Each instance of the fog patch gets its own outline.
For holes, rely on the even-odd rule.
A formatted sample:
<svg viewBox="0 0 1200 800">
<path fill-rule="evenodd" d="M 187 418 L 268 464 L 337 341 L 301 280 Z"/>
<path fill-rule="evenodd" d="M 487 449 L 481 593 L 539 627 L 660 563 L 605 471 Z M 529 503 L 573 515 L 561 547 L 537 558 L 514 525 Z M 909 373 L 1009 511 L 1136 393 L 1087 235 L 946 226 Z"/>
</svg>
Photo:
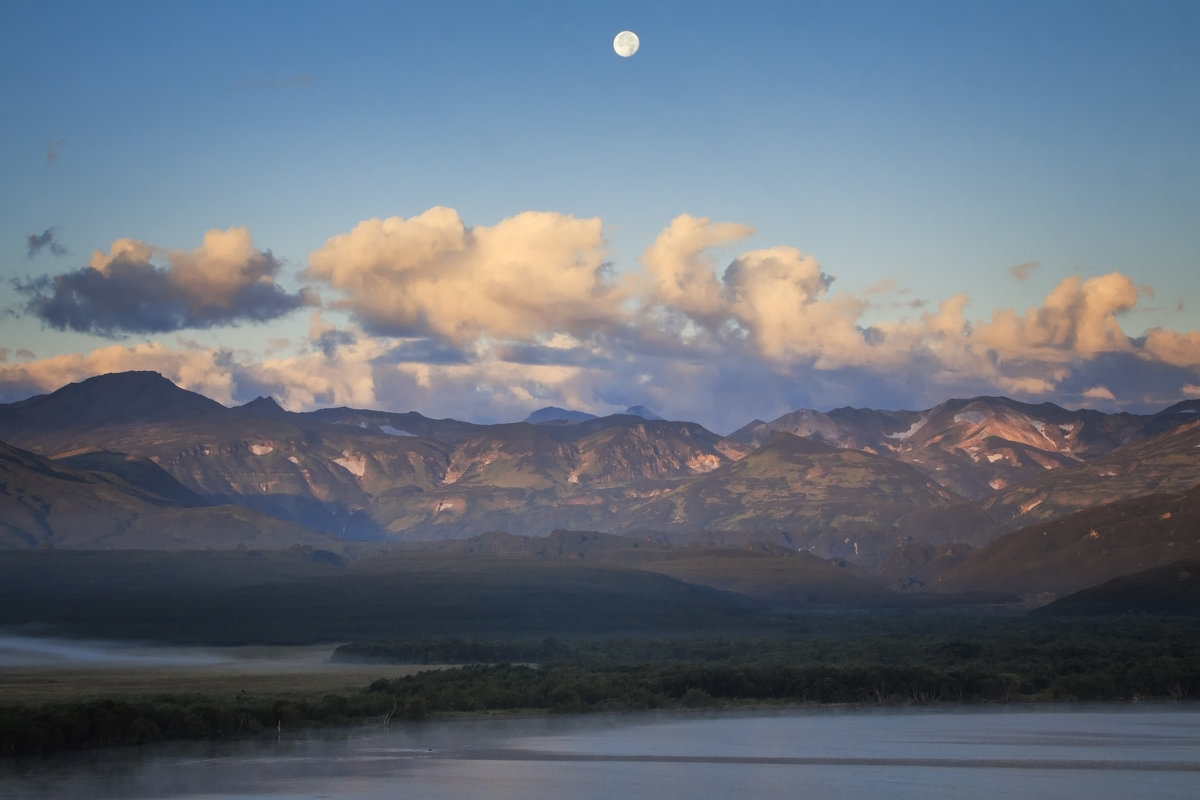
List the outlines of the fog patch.
<svg viewBox="0 0 1200 800">
<path fill-rule="evenodd" d="M 0 668 L 29 667 L 69 667 L 73 666 L 110 667 L 208 666 L 223 663 L 226 659 L 209 652 L 180 648 L 154 647 L 140 644 L 95 640 L 81 640 L 0 634 Z"/>
</svg>

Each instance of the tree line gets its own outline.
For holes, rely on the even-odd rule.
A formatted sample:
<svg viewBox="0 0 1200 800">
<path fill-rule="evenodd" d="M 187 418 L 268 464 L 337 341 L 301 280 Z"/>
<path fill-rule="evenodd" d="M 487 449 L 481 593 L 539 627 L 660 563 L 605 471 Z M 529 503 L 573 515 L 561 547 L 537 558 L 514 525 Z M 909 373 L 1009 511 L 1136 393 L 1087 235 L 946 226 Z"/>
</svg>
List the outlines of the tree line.
<svg viewBox="0 0 1200 800">
<path fill-rule="evenodd" d="M 1050 621 L 961 619 L 867 618 L 808 620 L 785 636 L 732 638 L 561 640 L 476 640 L 442 639 L 356 644 L 340 650 L 340 658 L 363 657 L 408 663 L 459 664 L 376 681 L 354 693 L 313 697 L 162 695 L 141 699 L 103 698 L 68 702 L 0 705 L 0 755 L 11 756 L 92 747 L 141 744 L 166 739 L 275 735 L 305 726 L 381 723 L 439 715 L 533 711 L 545 713 L 809 704 L 905 704 L 1188 699 L 1200 692 L 1200 620 L 1137 618 Z"/>
</svg>

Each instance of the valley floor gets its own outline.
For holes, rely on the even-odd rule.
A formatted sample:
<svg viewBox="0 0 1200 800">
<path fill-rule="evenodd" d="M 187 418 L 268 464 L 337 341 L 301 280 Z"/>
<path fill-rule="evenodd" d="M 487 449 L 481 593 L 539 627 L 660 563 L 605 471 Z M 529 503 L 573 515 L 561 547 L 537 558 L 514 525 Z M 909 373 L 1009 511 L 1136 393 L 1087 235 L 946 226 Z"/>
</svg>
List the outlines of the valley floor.
<svg viewBox="0 0 1200 800">
<path fill-rule="evenodd" d="M 556 639 L 434 640 L 362 643 L 336 650 L 328 645 L 299 647 L 130 649 L 75 642 L 49 643 L 93 658 L 93 663 L 15 664 L 0 670 L 0 755 L 10 756 L 175 739 L 259 736 L 309 726 L 358 724 L 459 714 L 548 713 L 831 704 L 900 705 L 1084 701 L 1187 701 L 1200 693 L 1200 620 L 1193 618 L 1114 617 L 1077 620 L 919 615 L 825 616 L 798 619 L 766 638 L 716 636 Z M 372 663 L 340 661 L 358 656 Z"/>
</svg>

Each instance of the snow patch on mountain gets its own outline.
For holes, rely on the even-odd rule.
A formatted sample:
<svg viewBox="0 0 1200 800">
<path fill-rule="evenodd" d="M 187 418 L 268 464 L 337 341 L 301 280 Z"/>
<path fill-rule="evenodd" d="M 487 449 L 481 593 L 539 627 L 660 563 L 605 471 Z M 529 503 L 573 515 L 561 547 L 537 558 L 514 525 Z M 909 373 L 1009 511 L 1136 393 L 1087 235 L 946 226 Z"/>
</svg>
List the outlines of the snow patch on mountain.
<svg viewBox="0 0 1200 800">
<path fill-rule="evenodd" d="M 396 428 L 390 425 L 380 425 L 379 430 L 384 433 L 391 436 L 414 436 L 416 435 L 407 431 Z"/>
<path fill-rule="evenodd" d="M 886 434 L 889 439 L 906 440 L 910 438 L 919 431 L 926 425 L 927 419 L 921 418 L 913 423 L 907 430 L 901 432 Z"/>
<path fill-rule="evenodd" d="M 360 478 L 364 476 L 366 469 L 366 458 L 361 455 L 354 456 L 348 452 L 343 452 L 343 457 L 332 459 L 334 462 L 351 473 Z"/>
</svg>

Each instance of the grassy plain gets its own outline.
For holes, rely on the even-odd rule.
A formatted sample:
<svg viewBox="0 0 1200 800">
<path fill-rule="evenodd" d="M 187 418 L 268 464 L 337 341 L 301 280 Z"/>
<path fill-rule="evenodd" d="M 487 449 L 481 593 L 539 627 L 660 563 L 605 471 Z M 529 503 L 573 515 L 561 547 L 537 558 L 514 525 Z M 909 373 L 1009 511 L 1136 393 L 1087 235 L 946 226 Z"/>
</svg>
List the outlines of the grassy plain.
<svg viewBox="0 0 1200 800">
<path fill-rule="evenodd" d="M 125 652 L 129 658 L 101 664 L 78 663 L 0 665 L 0 704 L 31 704 L 113 698 L 136 702 L 168 694 L 199 694 L 224 701 L 240 694 L 277 697 L 305 697 L 356 692 L 380 678 L 395 678 L 434 666 L 362 664 L 329 661 L 335 648 L 333 644 L 297 646 L 255 646 L 220 648 L 139 648 Z"/>
</svg>

